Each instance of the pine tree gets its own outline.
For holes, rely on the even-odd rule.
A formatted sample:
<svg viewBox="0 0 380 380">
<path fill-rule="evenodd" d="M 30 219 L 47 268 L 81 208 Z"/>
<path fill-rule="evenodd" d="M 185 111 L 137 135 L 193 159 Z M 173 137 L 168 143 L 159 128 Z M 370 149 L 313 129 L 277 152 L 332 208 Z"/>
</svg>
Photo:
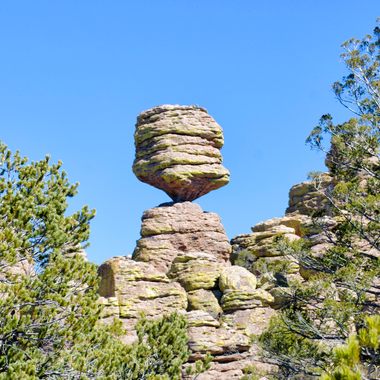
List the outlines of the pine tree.
<svg viewBox="0 0 380 380">
<path fill-rule="evenodd" d="M 364 326 L 368 316 L 380 313 L 380 98 L 380 29 L 376 26 L 373 36 L 366 36 L 363 40 L 352 39 L 343 44 L 344 52 L 342 56 L 349 74 L 333 85 L 334 93 L 341 104 L 353 113 L 354 117 L 341 124 L 334 124 L 331 115 L 324 115 L 317 127 L 313 129 L 307 141 L 315 148 L 326 152 L 326 163 L 333 178 L 333 185 L 319 190 L 329 202 L 331 213 L 330 218 L 323 218 L 317 211 L 313 217 L 314 225 L 331 245 L 322 255 L 315 255 L 309 250 L 309 241 L 303 240 L 291 243 L 285 241 L 279 242 L 278 248 L 286 254 L 295 256 L 313 274 L 307 282 L 294 282 L 289 289 L 289 302 L 261 339 L 265 348 L 279 361 L 285 379 L 299 375 L 303 378 L 314 377 L 331 368 L 335 359 L 331 355 L 331 348 L 344 342 L 351 334 Z M 374 367 L 369 365 L 370 358 L 359 351 L 356 338 L 350 338 L 345 349 L 335 349 L 335 358 L 345 352 L 353 361 L 361 363 L 353 368 L 348 364 L 335 379 L 362 378 L 362 368 L 370 368 L 367 378 L 373 378 Z M 317 184 L 321 175 L 313 172 L 312 178 Z M 326 139 L 331 143 L 330 148 L 323 145 Z"/>
<path fill-rule="evenodd" d="M 97 291 L 98 279 L 96 267 L 85 260 L 81 252 L 86 246 L 89 235 L 89 224 L 95 213 L 86 207 L 71 215 L 67 215 L 67 199 L 74 196 L 78 185 L 70 185 L 60 163 L 51 165 L 48 157 L 38 162 L 29 162 L 16 151 L 15 155 L 2 143 L 0 149 L 0 358 L 0 379 L 56 379 L 117 378 L 117 372 L 121 364 L 119 358 L 125 347 L 113 336 L 117 335 L 116 326 L 105 328 L 97 324 L 100 309 L 97 305 Z"/>
<path fill-rule="evenodd" d="M 182 366 L 188 359 L 189 355 L 187 329 L 187 322 L 185 317 L 176 313 L 165 315 L 161 318 L 157 320 L 149 320 L 142 316 L 136 326 L 138 340 L 132 347 L 125 369 L 125 373 L 123 379 L 130 380 L 175 380 L 181 378 L 181 370 Z"/>
<path fill-rule="evenodd" d="M 71 185 L 61 167 L 61 163 L 51 165 L 48 157 L 38 162 L 29 162 L 17 152 L 13 154 L 4 144 L 0 144 L 0 379 L 14 380 L 51 379 L 105 379 L 109 380 L 160 379 L 179 379 L 182 364 L 188 359 L 187 326 L 185 317 L 174 314 L 152 321 L 142 318 L 137 325 L 138 341 L 131 346 L 124 345 L 119 338 L 124 333 L 118 321 L 108 327 L 101 323 L 101 307 L 98 301 L 98 286 L 99 280 L 96 266 L 88 262 L 82 254 L 88 243 L 90 222 L 95 212 L 85 207 L 71 215 L 67 212 L 68 200 L 77 193 L 77 185 Z"/>
</svg>

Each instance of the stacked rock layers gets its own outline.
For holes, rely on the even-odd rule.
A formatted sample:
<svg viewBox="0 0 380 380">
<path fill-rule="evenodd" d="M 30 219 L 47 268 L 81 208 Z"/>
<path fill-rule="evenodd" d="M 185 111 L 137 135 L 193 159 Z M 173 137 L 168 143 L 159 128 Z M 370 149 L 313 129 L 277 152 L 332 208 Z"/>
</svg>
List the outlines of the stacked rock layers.
<svg viewBox="0 0 380 380">
<path fill-rule="evenodd" d="M 165 191 L 174 201 L 191 201 L 211 191 L 226 185 L 229 181 L 229 171 L 222 166 L 222 157 L 220 151 L 224 141 L 222 129 L 208 113 L 204 108 L 193 106 L 164 105 L 147 110 L 139 115 L 136 125 L 135 138 L 136 156 L 133 166 L 133 171 L 140 180 Z"/>
<path fill-rule="evenodd" d="M 335 185 L 330 173 L 322 174 L 317 182 L 304 182 L 291 187 L 289 194 L 289 205 L 284 216 L 259 223 L 253 227 L 251 233 L 237 236 L 229 243 L 219 218 L 216 214 L 203 212 L 199 206 L 188 202 L 228 183 L 229 173 L 221 164 L 222 158 L 220 152 L 223 142 L 222 130 L 203 108 L 192 106 L 174 106 L 164 105 L 144 112 L 138 117 L 135 136 L 136 154 L 133 170 L 139 179 L 165 191 L 177 203 L 167 204 L 145 211 L 142 220 L 141 237 L 131 258 L 116 257 L 109 260 L 99 268 L 102 279 L 100 289 L 100 301 L 105 304 L 104 322 L 119 318 L 127 328 L 126 343 L 135 340 L 133 328 L 142 310 L 150 319 L 175 311 L 187 315 L 191 361 L 201 358 L 207 353 L 214 355 L 210 369 L 196 378 L 200 380 L 226 380 L 243 378 L 245 368 L 254 368 L 261 380 L 267 379 L 266 373 L 276 377 L 276 367 L 266 362 L 252 338 L 262 333 L 267 327 L 272 316 L 292 297 L 289 286 L 292 281 L 307 281 L 313 273 L 312 268 L 278 249 L 278 241 L 283 238 L 294 242 L 302 237 L 308 239 L 315 256 L 323 255 L 331 245 L 327 231 L 333 231 L 339 221 L 333 216 L 324 192 Z M 328 230 L 321 233 L 318 221 Z M 314 218 L 317 210 L 319 218 Z M 187 379 L 184 369 L 183 378 Z"/>
<path fill-rule="evenodd" d="M 275 311 L 269 306 L 275 301 L 270 293 L 258 287 L 256 276 L 243 267 L 231 265 L 230 258 L 232 249 L 218 215 L 202 211 L 199 205 L 189 202 L 228 183 L 230 174 L 222 165 L 221 148 L 223 144 L 222 129 L 203 108 L 192 106 L 172 106 L 166 105 L 153 108 L 140 114 L 137 121 L 135 134 L 136 158 L 132 169 L 140 180 L 165 191 L 175 201 L 146 211 L 142 216 L 141 236 L 131 258 L 123 257 L 112 258 L 99 267 L 99 271 L 102 279 L 100 287 L 100 301 L 105 305 L 104 318 L 105 323 L 119 317 L 128 332 L 125 341 L 129 343 L 135 339 L 134 327 L 141 312 L 151 319 L 173 311 L 186 314 L 188 321 L 189 346 L 191 350 L 191 362 L 209 353 L 213 355 L 211 369 L 197 378 L 201 379 L 239 379 L 245 367 L 254 365 L 272 370 L 271 366 L 261 362 L 256 345 L 251 344 L 252 334 L 260 334 L 266 327 Z"/>
</svg>

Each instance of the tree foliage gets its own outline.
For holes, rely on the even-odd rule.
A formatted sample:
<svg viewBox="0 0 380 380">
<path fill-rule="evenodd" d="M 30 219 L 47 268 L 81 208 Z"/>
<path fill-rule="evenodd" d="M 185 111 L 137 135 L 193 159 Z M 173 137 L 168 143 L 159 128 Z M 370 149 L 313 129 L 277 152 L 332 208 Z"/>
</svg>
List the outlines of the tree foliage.
<svg viewBox="0 0 380 380">
<path fill-rule="evenodd" d="M 323 380 L 338 380 L 342 379 L 351 380 L 359 380 L 363 378 L 370 379 L 375 379 L 380 373 L 379 369 L 380 361 L 380 315 L 366 317 L 365 327 L 359 330 L 359 334 L 354 334 L 349 337 L 346 344 L 336 347 L 333 352 L 333 368 L 329 373 L 325 373 L 321 378 Z"/>
<path fill-rule="evenodd" d="M 30 379 L 174 379 L 179 378 L 181 365 L 188 357 L 186 322 L 184 317 L 174 314 L 155 321 L 141 320 L 137 326 L 138 341 L 132 346 L 125 346 L 119 338 L 123 332 L 119 321 L 107 326 L 100 321 L 101 307 L 98 303 L 98 278 L 96 266 L 85 260 L 82 253 L 88 242 L 90 222 L 95 212 L 85 207 L 70 215 L 68 211 L 68 200 L 77 193 L 77 185 L 70 184 L 60 164 L 51 164 L 48 157 L 40 161 L 30 162 L 17 152 L 13 154 L 4 144 L 0 144 L 0 378 L 9 380 Z"/>
<path fill-rule="evenodd" d="M 313 219 L 313 229 L 318 231 L 329 245 L 322 254 L 315 254 L 310 248 L 310 242 L 306 239 L 295 242 L 280 241 L 277 246 L 283 253 L 296 257 L 309 274 L 308 281 L 295 281 L 290 284 L 288 301 L 277 319 L 260 339 L 269 353 L 279 361 L 285 379 L 299 376 L 303 378 L 317 376 L 325 371 L 336 375 L 324 375 L 326 379 L 374 378 L 377 365 L 369 365 L 374 356 L 364 354 L 360 339 L 352 334 L 371 321 L 368 316 L 380 313 L 380 125 L 380 29 L 376 26 L 373 36 L 368 35 L 361 40 L 351 39 L 342 45 L 344 50 L 342 57 L 349 73 L 341 80 L 333 84 L 333 90 L 338 101 L 354 115 L 347 122 L 335 124 L 331 115 L 324 115 L 307 140 L 310 145 L 326 153 L 326 162 L 333 180 L 332 185 L 322 189 L 317 187 L 321 174 L 315 172 L 312 176 L 316 190 L 321 191 L 328 201 L 330 215 L 324 216 L 317 209 Z M 348 340 L 347 345 L 342 348 L 336 348 L 331 356 L 331 348 Z M 348 361 L 340 361 L 345 356 Z M 336 371 L 332 370 L 337 365 Z"/>
<path fill-rule="evenodd" d="M 100 309 L 97 305 L 97 290 L 98 280 L 96 267 L 85 260 L 80 252 L 86 247 L 89 236 L 89 224 L 95 213 L 85 207 L 71 215 L 67 213 L 68 199 L 76 194 L 77 186 L 70 184 L 65 173 L 61 169 L 61 163 L 51 165 L 48 157 L 40 161 L 30 162 L 17 152 L 14 154 L 2 143 L 0 149 L 0 356 L 0 379 L 56 379 L 115 378 L 119 364 L 115 352 L 122 352 L 124 347 L 115 337 L 117 333 L 116 326 L 106 328 L 97 325 Z"/>
<path fill-rule="evenodd" d="M 171 379 L 175 380 L 181 378 L 181 370 L 182 364 L 186 362 L 189 356 L 186 318 L 176 313 L 164 316 L 157 320 L 148 320 L 143 316 L 136 325 L 138 340 L 133 346 L 128 355 L 128 359 L 125 368 L 124 379 L 133 380 L 154 380 L 158 379 L 167 380 Z"/>
</svg>

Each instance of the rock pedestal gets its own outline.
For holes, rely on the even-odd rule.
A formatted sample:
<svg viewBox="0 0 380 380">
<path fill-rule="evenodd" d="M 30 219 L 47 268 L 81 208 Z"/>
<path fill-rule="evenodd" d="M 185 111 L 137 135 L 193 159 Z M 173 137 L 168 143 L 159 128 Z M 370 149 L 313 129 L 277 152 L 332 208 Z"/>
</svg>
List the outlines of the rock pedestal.
<svg viewBox="0 0 380 380">
<path fill-rule="evenodd" d="M 275 298 L 266 290 L 259 287 L 255 275 L 242 266 L 231 265 L 230 257 L 232 249 L 218 215 L 214 213 L 204 212 L 199 205 L 189 202 L 228 183 L 230 174 L 222 165 L 220 150 L 223 144 L 222 129 L 203 108 L 195 106 L 172 106 L 166 105 L 153 108 L 140 114 L 137 121 L 135 134 L 136 156 L 132 169 L 140 180 L 165 191 L 175 201 L 145 211 L 142 218 L 141 237 L 137 242 L 132 258 L 114 257 L 98 268 L 102 279 L 100 286 L 100 301 L 105 305 L 104 322 L 119 318 L 130 333 L 124 339 L 128 344 L 136 338 L 133 329 L 141 312 L 145 313 L 148 318 L 155 318 L 174 311 L 187 314 L 189 345 L 191 352 L 190 363 L 210 353 L 214 358 L 210 370 L 197 378 L 205 380 L 242 378 L 245 366 L 263 367 L 258 348 L 251 343 L 253 334 L 259 334 L 268 326 L 270 318 L 275 312 L 271 307 Z M 274 371 L 270 365 L 266 370 Z"/>
<path fill-rule="evenodd" d="M 157 269 L 168 272 L 175 258 L 180 254 L 191 252 L 201 252 L 210 254 L 210 260 L 221 263 L 228 261 L 231 251 L 231 247 L 223 227 L 217 214 L 204 212 L 199 205 L 188 202 L 180 203 L 168 204 L 145 211 L 142 218 L 141 237 L 137 242 L 136 248 L 133 254 L 133 258 L 138 261 L 148 262 L 155 266 Z"/>
</svg>

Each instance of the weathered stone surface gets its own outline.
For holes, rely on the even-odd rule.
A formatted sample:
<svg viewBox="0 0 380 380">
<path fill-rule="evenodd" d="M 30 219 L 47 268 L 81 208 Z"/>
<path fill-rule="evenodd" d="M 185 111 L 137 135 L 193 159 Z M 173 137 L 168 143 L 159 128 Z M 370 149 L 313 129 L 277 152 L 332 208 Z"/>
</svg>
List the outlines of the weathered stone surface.
<svg viewBox="0 0 380 380">
<path fill-rule="evenodd" d="M 255 276 L 246 269 L 242 267 L 238 266 L 232 266 L 230 267 L 226 267 L 221 274 L 219 280 L 219 286 L 220 290 L 224 293 L 230 291 L 251 292 L 255 290 L 257 281 Z"/>
<path fill-rule="evenodd" d="M 191 201 L 211 191 L 226 185 L 229 181 L 229 171 L 222 166 L 222 157 L 220 151 L 224 141 L 222 129 L 208 113 L 204 108 L 196 106 L 162 105 L 148 110 L 140 114 L 137 119 L 135 134 L 136 157 L 133 166 L 134 173 L 140 180 L 164 191 L 175 201 Z"/>
<path fill-rule="evenodd" d="M 248 234 L 240 235 L 231 240 L 232 248 L 233 249 L 232 260 L 234 264 L 241 265 L 247 268 L 247 262 L 252 263 L 260 257 L 267 257 L 280 256 L 283 254 L 276 248 L 276 240 L 280 237 L 287 238 L 290 242 L 299 239 L 299 236 L 295 234 L 295 229 L 293 228 L 282 225 L 272 226 L 269 230 Z"/>
<path fill-rule="evenodd" d="M 210 289 L 214 288 L 222 270 L 222 264 L 217 262 L 217 259 L 211 253 L 195 252 L 180 252 L 174 260 L 168 275 L 171 278 L 177 281 L 188 291 L 199 289 Z"/>
<path fill-rule="evenodd" d="M 285 238 L 292 242 L 301 238 L 296 232 L 296 227 L 299 234 L 301 234 L 301 220 L 297 217 L 292 217 L 288 218 L 278 218 L 263 222 L 252 228 L 253 232 L 250 234 L 240 235 L 231 240 L 233 252 L 231 258 L 234 265 L 238 265 L 247 269 L 251 272 L 259 276 L 269 272 L 274 273 L 292 274 L 298 273 L 299 267 L 297 260 L 289 256 L 282 256 L 283 254 L 277 247 L 277 240 L 280 238 Z M 295 228 L 282 224 L 282 222 L 295 227 Z"/>
<path fill-rule="evenodd" d="M 193 359 L 197 358 L 201 354 L 209 353 L 216 356 L 221 355 L 225 355 L 229 353 L 244 352 L 249 350 L 250 346 L 250 339 L 245 335 L 228 328 L 219 328 L 208 326 L 201 326 L 197 327 L 190 327 L 188 331 L 189 337 L 189 347 L 194 354 Z"/>
<path fill-rule="evenodd" d="M 149 264 L 140 262 L 136 262 L 126 257 L 116 257 L 107 261 L 99 267 L 99 273 L 101 277 L 101 281 L 99 291 L 100 296 L 108 299 L 112 298 L 112 310 L 105 312 L 123 318 L 138 318 L 142 311 L 149 317 L 161 316 L 164 313 L 169 313 L 175 311 L 186 310 L 187 306 L 187 296 L 185 291 L 178 282 L 169 282 L 168 278 Z M 116 303 L 119 309 L 118 315 L 115 315 Z"/>
<path fill-rule="evenodd" d="M 220 322 L 212 316 L 212 315 L 205 311 L 199 310 L 192 310 L 194 311 L 190 311 L 186 314 L 189 328 L 190 327 L 196 327 L 205 326 L 218 327 L 220 326 Z"/>
<path fill-rule="evenodd" d="M 226 291 L 223 295 L 221 301 L 221 305 L 224 312 L 229 312 L 237 310 L 241 310 L 267 306 L 271 305 L 274 301 L 273 296 L 268 292 L 262 289 L 257 289 L 250 291 L 244 291 L 236 290 Z"/>
<path fill-rule="evenodd" d="M 288 227 L 293 228 L 295 234 L 301 237 L 305 234 L 304 228 L 311 223 L 311 218 L 306 215 L 303 215 L 298 213 L 289 214 L 278 218 L 274 218 L 260 222 L 251 228 L 252 232 L 258 232 L 271 231 L 275 227 L 282 225 Z"/>
<path fill-rule="evenodd" d="M 292 256 L 288 255 L 286 256 L 264 257 L 259 258 L 252 263 L 251 272 L 261 274 L 269 272 L 275 273 L 290 274 L 294 274 L 299 273 L 300 266 L 297 259 Z"/>
<path fill-rule="evenodd" d="M 188 292 L 188 306 L 189 310 L 199 310 L 207 312 L 214 317 L 218 316 L 222 313 L 222 309 L 219 303 L 218 299 L 215 294 L 217 292 L 208 290 L 199 289 L 192 291 Z"/>
<path fill-rule="evenodd" d="M 229 259 L 231 248 L 223 227 L 217 214 L 203 212 L 199 205 L 188 202 L 168 204 L 145 211 L 142 218 L 141 238 L 137 243 L 133 256 L 134 260 L 148 262 L 156 268 L 164 272 L 168 272 L 171 267 L 172 263 L 179 253 L 190 252 L 202 252 L 211 254 L 218 262 L 224 263 Z"/>
<path fill-rule="evenodd" d="M 269 307 L 264 308 L 258 308 L 242 310 L 238 310 L 232 313 L 224 314 L 221 318 L 221 324 L 240 332 L 248 336 L 259 335 L 266 330 L 269 325 L 270 319 L 276 314 L 275 310 Z"/>
<path fill-rule="evenodd" d="M 306 215 L 312 215 L 317 211 L 319 213 L 323 212 L 328 215 L 330 212 L 330 206 L 328 201 L 324 194 L 325 189 L 332 186 L 333 182 L 332 178 L 329 174 L 325 173 L 316 180 L 312 181 L 306 181 L 293 186 L 290 190 L 289 195 L 289 205 L 286 211 L 286 214 L 296 212 Z"/>
<path fill-rule="evenodd" d="M 214 363 L 213 361 L 209 370 L 197 376 L 197 380 L 219 380 L 242 379 L 248 369 L 248 375 L 250 369 L 254 375 L 254 378 L 260 380 L 277 379 L 278 367 L 272 364 L 266 363 L 264 358 L 259 355 L 260 350 L 256 345 L 252 345 L 249 351 L 245 352 L 239 352 L 227 354 L 215 357 Z M 185 365 L 182 378 L 186 380 L 193 380 L 193 376 L 186 376 L 186 367 L 192 364 Z"/>
</svg>

